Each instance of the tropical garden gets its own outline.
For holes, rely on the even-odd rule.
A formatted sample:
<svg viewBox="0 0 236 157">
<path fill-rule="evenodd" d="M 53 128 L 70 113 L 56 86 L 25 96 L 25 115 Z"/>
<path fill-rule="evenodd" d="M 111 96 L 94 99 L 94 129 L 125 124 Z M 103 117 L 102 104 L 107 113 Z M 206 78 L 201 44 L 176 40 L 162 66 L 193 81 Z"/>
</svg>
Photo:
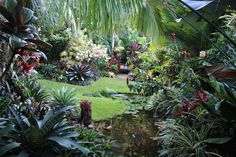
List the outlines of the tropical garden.
<svg viewBox="0 0 236 157">
<path fill-rule="evenodd" d="M 56 0 L 0 0 L 0 156 L 7 157 L 76 157 L 80 156 L 105 157 L 115 156 L 146 157 L 160 156 L 167 157 L 236 157 L 236 24 L 236 3 L 232 0 Z"/>
</svg>

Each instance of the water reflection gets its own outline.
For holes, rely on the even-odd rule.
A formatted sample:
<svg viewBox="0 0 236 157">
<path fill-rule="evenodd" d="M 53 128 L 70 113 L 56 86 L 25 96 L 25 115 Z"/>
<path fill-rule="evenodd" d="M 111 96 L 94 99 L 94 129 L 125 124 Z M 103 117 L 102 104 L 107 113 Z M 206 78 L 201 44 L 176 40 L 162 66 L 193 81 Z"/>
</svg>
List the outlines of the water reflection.
<svg viewBox="0 0 236 157">
<path fill-rule="evenodd" d="M 153 136 L 154 138 L 157 132 L 157 128 L 154 125 L 152 115 L 154 114 L 148 114 L 150 113 L 143 111 L 141 111 L 135 114 L 125 114 L 114 118 L 109 121 L 99 123 L 98 128 L 99 129 L 103 128 L 103 131 L 106 136 L 109 136 L 116 140 L 118 145 L 117 149 L 114 152 L 114 156 L 129 156 L 136 157 L 134 156 L 141 157 L 153 157 L 157 156 L 158 148 L 157 142 L 152 140 Z"/>
</svg>

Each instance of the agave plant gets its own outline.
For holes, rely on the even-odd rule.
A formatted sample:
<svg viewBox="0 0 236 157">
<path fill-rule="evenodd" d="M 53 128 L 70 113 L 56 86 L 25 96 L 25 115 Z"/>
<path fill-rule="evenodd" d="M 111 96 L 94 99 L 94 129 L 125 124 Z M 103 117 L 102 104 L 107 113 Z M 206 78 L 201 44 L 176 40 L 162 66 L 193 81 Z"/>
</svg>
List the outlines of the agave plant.
<svg viewBox="0 0 236 157">
<path fill-rule="evenodd" d="M 74 107 L 65 107 L 60 110 L 56 112 L 50 110 L 41 120 L 37 118 L 33 115 L 26 117 L 22 115 L 17 113 L 15 107 L 10 107 L 11 112 L 13 116 L 13 119 L 3 120 L 3 123 L 1 123 L 0 135 L 4 140 L 0 143 L 0 155 L 6 155 L 6 153 L 11 154 L 11 153 L 16 154 L 24 154 L 24 156 L 56 156 L 60 153 L 67 151 L 71 151 L 71 154 L 76 153 L 73 155 L 88 155 L 89 151 L 88 149 L 80 145 L 79 142 L 74 141 L 73 138 L 79 137 L 79 133 L 73 131 L 74 126 L 69 126 L 65 121 L 66 116 L 66 112 L 72 109 Z"/>
<path fill-rule="evenodd" d="M 67 75 L 69 80 L 69 82 L 74 83 L 78 83 L 83 85 L 87 80 L 88 82 L 92 80 L 92 79 L 95 80 L 99 77 L 98 76 L 92 68 L 87 64 L 83 64 L 79 63 L 80 64 L 75 65 L 67 71 Z"/>
</svg>

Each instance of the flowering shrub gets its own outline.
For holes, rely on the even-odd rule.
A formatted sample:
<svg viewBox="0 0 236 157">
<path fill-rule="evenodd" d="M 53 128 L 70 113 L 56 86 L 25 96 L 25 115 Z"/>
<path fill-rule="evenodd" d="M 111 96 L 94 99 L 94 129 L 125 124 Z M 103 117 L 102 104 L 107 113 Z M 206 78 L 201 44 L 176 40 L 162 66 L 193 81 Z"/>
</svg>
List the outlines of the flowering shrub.
<svg viewBox="0 0 236 157">
<path fill-rule="evenodd" d="M 106 46 L 95 44 L 84 36 L 76 38 L 75 38 L 70 41 L 66 50 L 61 53 L 61 60 L 66 61 L 68 65 L 72 66 L 73 65 L 77 63 L 86 62 L 84 63 L 89 63 L 96 59 L 101 58 L 105 58 L 107 61 L 109 58 L 107 52 L 107 48 L 104 47 Z"/>
</svg>

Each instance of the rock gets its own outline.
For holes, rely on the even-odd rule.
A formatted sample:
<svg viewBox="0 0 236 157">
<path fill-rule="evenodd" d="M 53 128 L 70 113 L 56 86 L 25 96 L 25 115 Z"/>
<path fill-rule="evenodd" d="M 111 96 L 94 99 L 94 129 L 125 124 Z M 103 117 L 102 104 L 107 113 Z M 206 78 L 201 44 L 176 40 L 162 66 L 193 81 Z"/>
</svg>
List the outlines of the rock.
<svg viewBox="0 0 236 157">
<path fill-rule="evenodd" d="M 106 127 L 105 130 L 109 130 L 109 132 L 112 128 L 111 124 L 110 126 Z"/>
<path fill-rule="evenodd" d="M 93 124 L 90 124 L 86 127 L 89 129 L 95 130 L 93 129 L 95 128 Z"/>
<path fill-rule="evenodd" d="M 92 97 L 92 94 L 88 93 L 83 93 L 83 97 L 84 96 Z"/>
</svg>

